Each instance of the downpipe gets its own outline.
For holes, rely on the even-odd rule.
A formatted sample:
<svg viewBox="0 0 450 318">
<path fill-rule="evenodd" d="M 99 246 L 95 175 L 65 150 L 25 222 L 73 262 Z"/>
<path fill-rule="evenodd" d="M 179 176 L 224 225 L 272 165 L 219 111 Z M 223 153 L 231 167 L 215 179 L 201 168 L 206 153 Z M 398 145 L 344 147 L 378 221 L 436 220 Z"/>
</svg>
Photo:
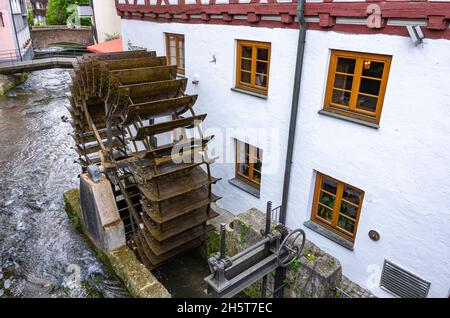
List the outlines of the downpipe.
<svg viewBox="0 0 450 318">
<path fill-rule="evenodd" d="M 287 210 L 292 163 L 298 112 L 298 108 L 302 75 L 304 53 L 306 33 L 306 21 L 304 15 L 304 10 L 305 0 L 298 0 L 297 13 L 297 18 L 299 25 L 299 31 L 296 61 L 294 83 L 291 108 L 289 130 L 288 142 L 285 167 L 283 187 L 282 202 L 280 210 L 279 222 L 285 225 L 286 223 Z M 284 282 L 286 274 L 286 268 L 278 267 L 276 271 L 274 289 L 274 298 L 282 298 L 284 295 Z"/>
</svg>

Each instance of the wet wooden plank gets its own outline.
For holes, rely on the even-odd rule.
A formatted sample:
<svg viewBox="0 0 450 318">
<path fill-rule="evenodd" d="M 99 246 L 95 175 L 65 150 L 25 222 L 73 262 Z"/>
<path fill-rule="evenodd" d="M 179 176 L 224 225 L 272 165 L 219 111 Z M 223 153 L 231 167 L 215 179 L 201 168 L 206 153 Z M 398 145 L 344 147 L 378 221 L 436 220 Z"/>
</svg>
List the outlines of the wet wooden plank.
<svg viewBox="0 0 450 318">
<path fill-rule="evenodd" d="M 130 105 L 127 110 L 126 118 L 122 124 L 125 125 L 129 125 L 138 120 L 138 116 L 143 120 L 149 119 L 151 118 L 165 116 L 174 114 L 181 115 L 194 105 L 197 99 L 197 95 L 186 95 L 188 96 L 174 97 L 176 98 L 158 100 L 145 103 L 141 103 Z"/>
<path fill-rule="evenodd" d="M 140 201 L 144 212 L 149 216 L 152 221 L 158 225 L 172 220 L 189 213 L 194 210 L 208 205 L 213 202 L 215 202 L 221 198 L 211 193 L 211 200 L 209 197 L 209 192 L 205 186 L 205 190 L 202 189 L 188 193 L 191 198 L 180 199 L 168 201 L 168 200 L 162 203 L 161 211 L 158 210 L 158 206 L 145 199 L 145 198 Z"/>
<path fill-rule="evenodd" d="M 192 128 L 196 122 L 202 122 L 206 118 L 207 114 L 203 114 L 199 115 L 189 117 L 177 119 L 169 121 L 147 126 L 141 127 L 138 130 L 136 135 L 132 140 L 142 140 L 148 136 L 154 135 L 171 131 L 177 128 Z"/>
<path fill-rule="evenodd" d="M 139 185 L 139 187 L 144 196 L 151 201 L 161 201 L 178 196 L 197 189 L 207 185 L 216 183 L 220 179 L 218 178 L 211 177 L 199 167 L 195 167 L 185 173 L 181 172 L 175 173 L 167 176 L 163 179 L 154 179 L 146 185 Z M 158 183 L 159 195 L 156 186 L 156 182 Z"/>
<path fill-rule="evenodd" d="M 118 90 L 118 99 L 121 103 L 124 97 L 128 97 L 132 99 L 133 104 L 147 102 L 164 99 L 174 98 L 183 95 L 186 88 L 187 83 L 187 78 L 181 79 L 153 82 L 128 85 L 120 86 Z"/>
</svg>

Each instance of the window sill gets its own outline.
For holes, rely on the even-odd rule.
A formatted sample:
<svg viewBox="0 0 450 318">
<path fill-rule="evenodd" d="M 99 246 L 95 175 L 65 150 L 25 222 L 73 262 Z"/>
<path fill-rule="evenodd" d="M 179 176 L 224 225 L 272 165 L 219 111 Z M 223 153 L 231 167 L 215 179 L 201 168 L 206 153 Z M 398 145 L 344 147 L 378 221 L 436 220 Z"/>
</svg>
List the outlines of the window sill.
<svg viewBox="0 0 450 318">
<path fill-rule="evenodd" d="M 377 124 L 369 122 L 359 119 L 342 115 L 334 112 L 323 109 L 321 109 L 318 113 L 322 115 L 325 115 L 331 117 L 340 119 L 358 124 L 368 127 L 376 129 L 378 129 L 380 126 Z"/>
<path fill-rule="evenodd" d="M 261 94 L 254 92 L 249 91 L 234 87 L 231 88 L 232 91 L 241 93 L 256 97 L 267 100 L 269 96 Z"/>
<path fill-rule="evenodd" d="M 355 250 L 354 249 L 354 243 L 348 240 L 329 230 L 324 227 L 313 221 L 309 220 L 310 221 L 303 222 L 304 226 L 317 233 L 325 237 L 351 251 Z"/>
<path fill-rule="evenodd" d="M 260 190 L 249 184 L 249 183 L 242 180 L 236 177 L 229 180 L 227 181 L 231 184 L 252 195 L 258 198 L 259 200 L 260 196 Z"/>
</svg>

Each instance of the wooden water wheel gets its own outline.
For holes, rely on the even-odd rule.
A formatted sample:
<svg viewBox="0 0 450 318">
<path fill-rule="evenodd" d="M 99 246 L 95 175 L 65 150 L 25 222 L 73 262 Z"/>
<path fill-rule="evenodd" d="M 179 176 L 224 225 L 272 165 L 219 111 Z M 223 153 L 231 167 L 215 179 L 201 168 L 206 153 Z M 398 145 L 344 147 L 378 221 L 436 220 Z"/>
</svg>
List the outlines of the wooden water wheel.
<svg viewBox="0 0 450 318">
<path fill-rule="evenodd" d="M 177 79 L 176 66 L 167 65 L 165 57 L 157 57 L 155 53 L 142 50 L 109 54 L 86 55 L 78 59 L 72 75 L 70 112 L 79 161 L 84 171 L 91 165 L 102 165 L 111 181 L 117 196 L 116 202 L 125 225 L 128 240 L 143 263 L 151 270 L 168 260 L 201 244 L 210 229 L 206 222 L 217 215 L 211 210 L 211 203 L 220 199 L 211 192 L 211 186 L 219 180 L 211 176 L 210 165 L 213 161 L 206 155 L 207 145 L 214 136 L 204 136 L 200 124 L 207 114 L 196 114 L 193 109 L 198 96 L 185 94 L 187 78 Z"/>
</svg>

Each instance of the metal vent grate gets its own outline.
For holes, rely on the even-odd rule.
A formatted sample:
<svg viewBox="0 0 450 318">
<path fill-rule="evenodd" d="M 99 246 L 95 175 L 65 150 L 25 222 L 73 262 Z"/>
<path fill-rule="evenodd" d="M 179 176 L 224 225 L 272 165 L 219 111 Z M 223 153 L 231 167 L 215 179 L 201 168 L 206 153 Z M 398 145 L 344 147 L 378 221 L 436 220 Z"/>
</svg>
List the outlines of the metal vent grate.
<svg viewBox="0 0 450 318">
<path fill-rule="evenodd" d="M 396 296 L 403 298 L 425 298 L 428 294 L 431 283 L 426 281 L 419 277 L 403 269 L 389 261 L 385 260 L 382 273 L 380 285 L 383 288 L 392 293 Z"/>
</svg>

